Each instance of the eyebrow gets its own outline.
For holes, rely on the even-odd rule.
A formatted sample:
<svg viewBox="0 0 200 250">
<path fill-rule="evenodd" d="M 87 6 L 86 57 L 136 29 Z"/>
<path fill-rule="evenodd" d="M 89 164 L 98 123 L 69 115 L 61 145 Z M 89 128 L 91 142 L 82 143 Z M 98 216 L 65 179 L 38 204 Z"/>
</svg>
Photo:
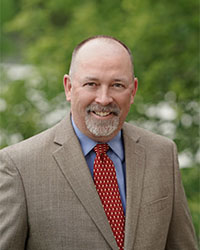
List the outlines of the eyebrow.
<svg viewBox="0 0 200 250">
<path fill-rule="evenodd" d="M 120 78 L 116 78 L 112 79 L 112 81 L 121 82 L 128 82 L 128 79 L 125 77 L 118 77 Z M 82 80 L 87 81 L 100 81 L 100 79 L 95 77 L 86 77 Z"/>
<path fill-rule="evenodd" d="M 115 78 L 114 81 L 125 82 L 127 81 L 127 78 L 123 77 L 119 78 Z"/>
<path fill-rule="evenodd" d="M 99 79 L 94 77 L 86 77 L 82 80 L 87 81 L 99 81 Z"/>
</svg>

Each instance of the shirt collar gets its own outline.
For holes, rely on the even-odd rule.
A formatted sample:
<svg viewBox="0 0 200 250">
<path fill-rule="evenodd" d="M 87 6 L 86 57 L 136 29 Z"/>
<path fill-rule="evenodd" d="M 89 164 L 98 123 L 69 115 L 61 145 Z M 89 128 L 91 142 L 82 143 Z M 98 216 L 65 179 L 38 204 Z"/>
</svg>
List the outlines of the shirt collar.
<svg viewBox="0 0 200 250">
<path fill-rule="evenodd" d="M 91 139 L 85 135 L 80 131 L 71 117 L 72 125 L 77 136 L 80 142 L 81 146 L 84 156 L 85 156 L 96 146 L 97 142 Z M 121 129 L 116 136 L 111 140 L 106 143 L 109 145 L 109 146 L 113 151 L 120 159 L 122 162 L 124 159 L 124 151 L 122 139 L 122 136 Z"/>
</svg>

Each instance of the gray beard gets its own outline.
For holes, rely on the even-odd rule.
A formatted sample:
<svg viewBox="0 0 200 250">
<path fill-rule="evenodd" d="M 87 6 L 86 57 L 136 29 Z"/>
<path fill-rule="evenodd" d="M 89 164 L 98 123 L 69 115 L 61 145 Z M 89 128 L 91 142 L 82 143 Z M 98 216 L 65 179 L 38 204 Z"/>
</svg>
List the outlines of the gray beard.
<svg viewBox="0 0 200 250">
<path fill-rule="evenodd" d="M 86 109 L 85 123 L 88 130 L 94 135 L 98 137 L 103 137 L 111 135 L 117 129 L 119 125 L 119 118 L 120 110 L 116 104 L 109 104 L 105 106 L 103 106 L 99 104 L 93 103 L 94 104 L 90 104 Z M 104 120 L 94 119 L 96 118 L 91 115 L 91 112 L 96 112 L 94 111 L 111 112 L 112 112 L 114 116 L 110 119 L 108 120 Z"/>
<path fill-rule="evenodd" d="M 116 116 L 109 120 L 104 120 L 100 121 L 96 119 L 89 114 L 87 114 L 85 118 L 85 123 L 88 130 L 94 135 L 99 137 L 100 136 L 104 137 L 107 136 L 111 135 L 118 127 L 119 125 L 119 118 L 120 117 Z"/>
</svg>

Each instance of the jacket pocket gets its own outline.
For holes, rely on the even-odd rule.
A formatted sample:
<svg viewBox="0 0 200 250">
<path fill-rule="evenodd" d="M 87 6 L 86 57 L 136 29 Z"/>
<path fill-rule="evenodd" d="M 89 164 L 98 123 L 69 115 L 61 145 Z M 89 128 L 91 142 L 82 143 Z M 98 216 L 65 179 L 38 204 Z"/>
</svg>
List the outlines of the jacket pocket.
<svg viewBox="0 0 200 250">
<path fill-rule="evenodd" d="M 165 209 L 170 206 L 171 202 L 170 201 L 169 196 L 164 196 L 160 198 L 152 201 L 147 202 L 143 204 L 141 209 L 142 209 L 143 212 L 148 215 L 151 214 L 158 213 L 160 211 Z"/>
</svg>

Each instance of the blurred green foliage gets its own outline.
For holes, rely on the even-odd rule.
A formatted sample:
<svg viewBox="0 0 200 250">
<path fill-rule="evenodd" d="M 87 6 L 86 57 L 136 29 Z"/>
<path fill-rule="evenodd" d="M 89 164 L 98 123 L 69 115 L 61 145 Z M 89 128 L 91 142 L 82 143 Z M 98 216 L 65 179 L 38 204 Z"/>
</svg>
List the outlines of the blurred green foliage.
<svg viewBox="0 0 200 250">
<path fill-rule="evenodd" d="M 62 80 L 64 73 L 67 73 L 72 51 L 76 44 L 82 40 L 92 35 L 103 34 L 114 36 L 125 42 L 133 52 L 135 65 L 135 73 L 139 80 L 139 88 L 135 102 L 127 118 L 131 122 L 169 137 L 176 142 L 181 156 L 185 161 L 184 166 L 193 167 L 189 169 L 182 169 L 183 180 L 197 234 L 199 230 L 199 174 L 199 163 L 200 159 L 199 142 L 199 55 L 199 2 L 195 0 L 183 0 L 169 1 L 145 0 L 141 1 L 137 0 L 85 0 L 81 1 L 75 0 L 31 0 L 0 0 L 1 13 L 0 18 L 1 33 L 0 96 L 0 146 L 3 147 L 29 137 L 56 123 L 65 114 L 65 110 L 70 107 L 66 104 L 63 91 Z"/>
<path fill-rule="evenodd" d="M 200 208 L 199 204 L 200 200 L 200 195 L 199 191 L 200 185 L 199 179 L 200 181 L 200 174 L 198 166 L 193 168 L 185 168 L 181 169 L 182 180 L 187 198 L 190 210 L 192 216 L 193 222 L 195 228 L 198 241 L 199 244 L 200 242 L 199 243 L 200 238 L 200 227 L 199 229 L 200 221 Z"/>
</svg>

